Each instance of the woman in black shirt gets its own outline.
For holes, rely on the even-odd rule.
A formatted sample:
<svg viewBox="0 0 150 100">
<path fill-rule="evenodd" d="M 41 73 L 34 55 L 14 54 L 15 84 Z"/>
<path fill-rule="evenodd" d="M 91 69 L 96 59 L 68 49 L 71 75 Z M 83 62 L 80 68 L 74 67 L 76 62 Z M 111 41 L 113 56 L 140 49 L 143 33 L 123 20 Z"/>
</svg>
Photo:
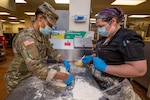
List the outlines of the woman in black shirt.
<svg viewBox="0 0 150 100">
<path fill-rule="evenodd" d="M 140 35 L 131 30 L 121 27 L 119 23 L 123 19 L 124 15 L 123 11 L 121 9 L 113 7 L 109 7 L 111 8 L 106 8 L 101 11 L 100 11 L 96 17 L 96 23 L 98 28 L 98 32 L 101 36 L 97 43 L 96 52 L 96 56 L 93 55 L 85 56 L 82 60 L 83 63 L 89 63 L 92 59 L 93 61 L 94 68 L 100 72 L 100 75 L 94 78 L 97 80 L 97 81 L 101 89 L 105 92 L 107 96 L 106 97 L 111 100 L 132 100 L 137 99 L 135 100 L 140 100 L 140 97 L 134 98 L 135 94 L 137 96 L 133 91 L 132 86 L 131 86 L 126 78 L 129 78 L 143 76 L 147 71 L 147 63 L 145 59 L 144 50 L 144 44 Z M 127 92 L 128 88 L 130 88 L 129 91 L 128 90 Z M 130 85 L 125 85 L 125 84 L 129 84 Z M 114 95 L 114 97 L 111 96 Z"/>
</svg>

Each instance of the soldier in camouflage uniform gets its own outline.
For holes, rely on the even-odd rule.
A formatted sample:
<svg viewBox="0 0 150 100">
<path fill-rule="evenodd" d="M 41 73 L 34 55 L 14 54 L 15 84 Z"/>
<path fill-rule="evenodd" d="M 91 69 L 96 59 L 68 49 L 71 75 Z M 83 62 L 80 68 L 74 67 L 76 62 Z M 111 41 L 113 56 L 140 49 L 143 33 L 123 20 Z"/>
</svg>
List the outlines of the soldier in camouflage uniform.
<svg viewBox="0 0 150 100">
<path fill-rule="evenodd" d="M 43 62 L 47 56 L 50 56 L 55 59 L 59 62 L 62 62 L 68 71 L 70 70 L 70 65 L 67 61 L 62 58 L 62 56 L 55 51 L 54 50 L 50 44 L 50 43 L 46 37 L 45 38 L 45 34 L 49 34 L 52 30 L 52 26 L 56 24 L 55 23 L 58 18 L 57 14 L 55 13 L 55 9 L 49 4 L 46 2 L 45 2 L 40 6 L 39 6 L 35 13 L 36 17 L 31 27 L 28 28 L 21 31 L 17 34 L 13 40 L 12 47 L 13 45 L 13 51 L 15 55 L 10 67 L 4 77 L 8 89 L 8 93 L 12 92 L 13 89 L 23 80 L 31 76 L 35 76 L 39 78 L 40 79 L 45 80 L 49 82 L 54 78 L 55 79 L 59 79 L 64 80 L 64 82 L 68 85 L 72 83 L 73 78 L 71 74 L 68 74 L 56 71 L 56 70 L 48 68 Z"/>
</svg>

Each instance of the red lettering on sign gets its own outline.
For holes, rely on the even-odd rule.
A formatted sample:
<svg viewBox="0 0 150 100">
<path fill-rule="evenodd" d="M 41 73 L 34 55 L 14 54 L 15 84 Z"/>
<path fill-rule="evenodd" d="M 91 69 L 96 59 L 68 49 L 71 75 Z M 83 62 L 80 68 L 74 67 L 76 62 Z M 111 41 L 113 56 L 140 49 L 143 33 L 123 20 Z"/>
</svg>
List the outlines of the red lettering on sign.
<svg viewBox="0 0 150 100">
<path fill-rule="evenodd" d="M 65 46 L 70 46 L 70 42 L 65 42 Z"/>
</svg>

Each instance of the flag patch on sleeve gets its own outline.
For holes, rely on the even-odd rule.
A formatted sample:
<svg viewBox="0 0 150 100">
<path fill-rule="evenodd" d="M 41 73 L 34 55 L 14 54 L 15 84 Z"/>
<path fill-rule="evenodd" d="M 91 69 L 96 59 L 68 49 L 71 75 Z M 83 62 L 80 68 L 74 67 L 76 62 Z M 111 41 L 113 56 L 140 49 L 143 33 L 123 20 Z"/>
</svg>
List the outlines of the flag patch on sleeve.
<svg viewBox="0 0 150 100">
<path fill-rule="evenodd" d="M 36 43 L 33 41 L 35 40 L 30 39 L 26 40 L 23 42 L 25 46 L 26 46 Z"/>
</svg>

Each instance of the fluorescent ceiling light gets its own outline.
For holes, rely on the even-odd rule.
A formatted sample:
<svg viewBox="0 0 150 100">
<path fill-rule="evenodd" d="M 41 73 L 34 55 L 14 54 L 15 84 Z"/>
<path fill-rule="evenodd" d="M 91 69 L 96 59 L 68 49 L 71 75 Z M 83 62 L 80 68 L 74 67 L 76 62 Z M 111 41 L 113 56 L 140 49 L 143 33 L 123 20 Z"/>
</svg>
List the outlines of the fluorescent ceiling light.
<svg viewBox="0 0 150 100">
<path fill-rule="evenodd" d="M 2 22 L 6 22 L 6 20 L 0 20 Z"/>
<path fill-rule="evenodd" d="M 96 23 L 96 19 L 94 18 L 90 18 L 90 23 Z"/>
<path fill-rule="evenodd" d="M 7 17 L 10 19 L 18 19 L 15 17 Z"/>
<path fill-rule="evenodd" d="M 91 21 L 95 21 L 97 19 L 93 18 L 90 18 Z"/>
<path fill-rule="evenodd" d="M 15 0 L 15 3 L 28 3 L 26 1 L 22 0 Z"/>
<path fill-rule="evenodd" d="M 0 15 L 10 15 L 10 13 L 4 12 L 0 12 Z"/>
<path fill-rule="evenodd" d="M 24 23 L 25 21 L 26 20 L 21 20 L 19 21 Z"/>
<path fill-rule="evenodd" d="M 150 17 L 150 15 L 130 15 L 129 18 L 143 18 Z"/>
<path fill-rule="evenodd" d="M 146 0 L 117 0 L 112 3 L 110 4 L 113 5 L 137 5 L 141 3 L 146 2 Z"/>
<path fill-rule="evenodd" d="M 20 24 L 20 22 L 9 22 L 12 24 Z"/>
<path fill-rule="evenodd" d="M 23 12 L 27 15 L 29 15 L 34 16 L 35 14 L 35 12 Z"/>
<path fill-rule="evenodd" d="M 70 0 L 55 0 L 55 3 L 62 4 L 69 4 L 70 2 Z"/>
<path fill-rule="evenodd" d="M 97 15 L 99 14 L 95 14 L 95 18 Z"/>
</svg>

